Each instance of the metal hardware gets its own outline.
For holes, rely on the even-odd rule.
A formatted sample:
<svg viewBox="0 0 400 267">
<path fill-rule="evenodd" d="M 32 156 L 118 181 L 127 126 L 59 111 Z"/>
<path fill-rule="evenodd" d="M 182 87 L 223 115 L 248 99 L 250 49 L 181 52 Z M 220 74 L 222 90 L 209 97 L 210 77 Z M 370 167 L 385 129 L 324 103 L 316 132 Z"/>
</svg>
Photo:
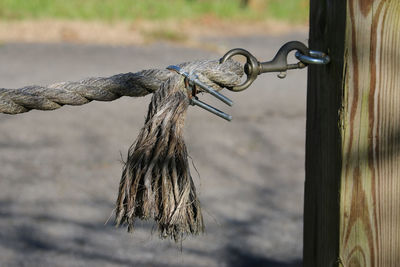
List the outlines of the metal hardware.
<svg viewBox="0 0 400 267">
<path fill-rule="evenodd" d="M 167 67 L 168 68 L 166 69 L 173 70 L 187 78 L 189 81 L 193 83 L 193 85 L 196 85 L 200 87 L 204 90 L 223 102 L 228 105 L 231 106 L 233 105 L 233 101 L 228 98 L 222 94 L 200 81 L 197 75 L 193 73 L 189 74 L 190 73 L 184 72 L 180 67 L 173 65 L 171 65 Z"/>
<path fill-rule="evenodd" d="M 236 92 L 241 91 L 249 87 L 260 74 L 268 72 L 280 72 L 278 75 L 279 78 L 285 78 L 287 70 L 304 68 L 309 64 L 325 64 L 329 63 L 329 57 L 321 52 L 309 50 L 306 45 L 298 41 L 292 41 L 283 45 L 272 60 L 267 62 L 259 62 L 249 51 L 239 48 L 233 49 L 229 51 L 220 59 L 220 63 L 222 63 L 236 55 L 241 55 L 246 57 L 246 63 L 244 66 L 244 70 L 247 76 L 246 81 L 240 85 L 228 89 Z M 295 64 L 288 64 L 287 59 L 289 53 L 294 50 L 297 50 L 299 62 Z"/>
<path fill-rule="evenodd" d="M 323 65 L 328 64 L 330 61 L 330 57 L 323 52 L 311 50 L 309 50 L 309 52 L 310 56 L 303 54 L 299 51 L 298 50 L 295 54 L 295 57 L 302 62 L 306 64 L 310 64 Z"/>
<path fill-rule="evenodd" d="M 246 63 L 244 66 L 244 71 L 247 77 L 246 81 L 239 85 L 227 89 L 238 92 L 248 88 L 260 74 L 270 72 L 279 72 L 278 77 L 281 78 L 286 78 L 287 70 L 304 68 L 309 64 L 328 64 L 330 60 L 329 56 L 322 52 L 310 50 L 306 45 L 298 41 L 292 41 L 283 45 L 272 60 L 267 62 L 259 62 L 251 53 L 244 49 L 240 48 L 233 49 L 227 52 L 220 60 L 221 64 L 234 56 L 239 55 L 246 57 Z M 199 80 L 199 77 L 193 72 L 189 73 L 182 70 L 179 66 L 172 65 L 167 67 L 167 69 L 174 71 L 185 77 L 185 84 L 189 94 L 190 104 L 198 106 L 226 120 L 230 121 L 232 120 L 232 116 L 221 111 L 204 102 L 200 101 L 196 95 L 196 86 L 201 88 L 229 106 L 233 106 L 233 102 L 225 96 Z M 295 57 L 300 61 L 294 64 L 288 64 L 287 57 L 292 50 L 296 50 Z"/>
<path fill-rule="evenodd" d="M 232 120 L 232 116 L 221 111 L 204 102 L 199 100 L 197 96 L 191 98 L 192 105 L 196 105 L 218 116 L 228 121 L 230 121 Z"/>
<path fill-rule="evenodd" d="M 232 120 L 232 116 L 221 111 L 202 101 L 200 101 L 196 95 L 197 89 L 196 91 L 196 86 L 198 86 L 215 97 L 231 107 L 233 105 L 233 101 L 217 91 L 200 81 L 197 75 L 193 73 L 184 72 L 180 67 L 173 65 L 167 67 L 167 69 L 175 71 L 179 74 L 185 77 L 185 81 L 186 87 L 190 94 L 189 97 L 191 105 L 195 105 L 200 107 L 226 120 L 230 121 Z"/>
</svg>

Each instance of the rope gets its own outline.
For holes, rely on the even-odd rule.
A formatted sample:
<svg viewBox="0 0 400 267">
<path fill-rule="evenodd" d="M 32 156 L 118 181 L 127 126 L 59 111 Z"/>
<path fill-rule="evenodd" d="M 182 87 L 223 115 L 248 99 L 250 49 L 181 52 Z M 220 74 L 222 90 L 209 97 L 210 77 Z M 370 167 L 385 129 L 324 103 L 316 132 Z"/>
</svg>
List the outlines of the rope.
<svg viewBox="0 0 400 267">
<path fill-rule="evenodd" d="M 52 110 L 57 109 L 65 105 L 82 105 L 90 102 L 94 100 L 99 101 L 112 101 L 123 96 L 140 97 L 157 91 L 163 83 L 173 76 L 178 74 L 165 69 L 151 69 L 133 73 L 118 74 L 110 77 L 89 78 L 76 82 L 64 82 L 52 84 L 46 87 L 40 86 L 29 86 L 17 89 L 8 89 L 0 88 L 0 113 L 15 114 L 27 112 L 33 109 L 42 110 Z M 237 63 L 231 60 L 225 62 L 220 64 L 218 60 L 207 60 L 203 61 L 188 62 L 177 65 L 187 72 L 196 72 L 203 82 L 217 90 L 221 90 L 224 87 L 232 87 L 238 84 L 243 74 L 243 68 Z"/>
<path fill-rule="evenodd" d="M 123 96 L 138 97 L 153 93 L 145 124 L 134 144 L 130 147 L 121 178 L 116 206 L 116 224 L 128 225 L 128 230 L 133 232 L 135 219 L 152 219 L 156 222 L 161 238 L 169 237 L 177 242 L 187 235 L 196 235 L 204 232 L 204 227 L 200 204 L 190 172 L 187 149 L 183 137 L 183 129 L 186 112 L 190 102 L 185 86 L 184 77 L 174 71 L 153 69 L 134 73 L 120 74 L 104 78 L 90 78 L 77 82 L 66 82 L 53 84 L 46 87 L 40 86 L 30 86 L 18 89 L 0 89 L 0 113 L 16 114 L 26 112 L 32 109 L 45 110 L 53 110 L 65 105 L 83 105 L 93 100 L 102 101 L 111 101 Z M 195 72 L 200 81 L 216 90 L 220 90 L 224 87 L 232 87 L 240 84 L 243 73 L 243 68 L 239 63 L 229 60 L 221 64 L 216 60 L 183 63 L 177 66 L 187 73 Z"/>
</svg>

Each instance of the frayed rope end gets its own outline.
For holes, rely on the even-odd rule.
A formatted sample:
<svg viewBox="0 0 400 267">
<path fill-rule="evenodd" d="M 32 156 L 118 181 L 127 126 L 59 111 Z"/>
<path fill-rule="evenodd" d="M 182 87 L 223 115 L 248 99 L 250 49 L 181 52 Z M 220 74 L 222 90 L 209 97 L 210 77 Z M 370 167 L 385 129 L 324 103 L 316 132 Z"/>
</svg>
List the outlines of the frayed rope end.
<svg viewBox="0 0 400 267">
<path fill-rule="evenodd" d="M 187 235 L 196 235 L 204 232 L 204 227 L 200 204 L 196 194 L 196 190 L 189 169 L 187 149 L 183 137 L 183 126 L 189 102 L 186 93 L 181 89 L 184 87 L 182 77 L 174 76 L 164 83 L 158 91 L 153 95 L 145 123 L 136 141 L 129 150 L 127 160 L 124 166 L 120 184 L 116 210 L 116 225 L 128 224 L 128 231 L 133 231 L 136 217 L 144 220 L 155 219 L 161 238 L 169 237 L 177 242 L 181 240 Z"/>
</svg>

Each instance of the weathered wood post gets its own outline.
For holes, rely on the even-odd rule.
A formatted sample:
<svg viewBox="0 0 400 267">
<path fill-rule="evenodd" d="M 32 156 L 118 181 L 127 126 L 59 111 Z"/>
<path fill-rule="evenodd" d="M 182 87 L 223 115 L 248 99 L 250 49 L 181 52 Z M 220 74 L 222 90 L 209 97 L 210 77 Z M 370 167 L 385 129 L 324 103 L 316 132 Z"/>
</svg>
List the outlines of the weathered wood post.
<svg viewBox="0 0 400 267">
<path fill-rule="evenodd" d="M 310 49 L 328 51 L 332 59 L 331 65 L 320 67 L 310 66 L 307 105 L 306 175 L 305 190 L 304 231 L 304 267 L 346 266 L 357 267 L 382 266 L 400 266 L 400 0 L 311 0 L 310 18 Z"/>
</svg>

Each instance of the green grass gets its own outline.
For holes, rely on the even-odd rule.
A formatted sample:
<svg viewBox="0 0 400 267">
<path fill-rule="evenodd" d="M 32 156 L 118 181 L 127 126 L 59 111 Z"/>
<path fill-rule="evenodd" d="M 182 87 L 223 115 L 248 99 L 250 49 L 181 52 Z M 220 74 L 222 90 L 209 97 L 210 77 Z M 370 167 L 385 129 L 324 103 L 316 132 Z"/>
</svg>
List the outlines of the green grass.
<svg viewBox="0 0 400 267">
<path fill-rule="evenodd" d="M 254 20 L 277 19 L 292 22 L 303 22 L 307 21 L 308 11 L 308 0 L 259 0 L 257 1 L 262 8 L 252 7 L 243 8 L 240 4 L 240 0 L 0 0 L 0 18 L 4 20 L 43 19 L 64 19 L 87 20 L 95 20 L 110 21 L 144 19 L 155 20 L 196 18 L 207 15 L 211 15 L 219 19 L 239 19 Z"/>
<path fill-rule="evenodd" d="M 309 0 L 269 0 L 269 15 L 275 19 L 284 20 L 291 22 L 308 22 L 309 6 Z"/>
</svg>

